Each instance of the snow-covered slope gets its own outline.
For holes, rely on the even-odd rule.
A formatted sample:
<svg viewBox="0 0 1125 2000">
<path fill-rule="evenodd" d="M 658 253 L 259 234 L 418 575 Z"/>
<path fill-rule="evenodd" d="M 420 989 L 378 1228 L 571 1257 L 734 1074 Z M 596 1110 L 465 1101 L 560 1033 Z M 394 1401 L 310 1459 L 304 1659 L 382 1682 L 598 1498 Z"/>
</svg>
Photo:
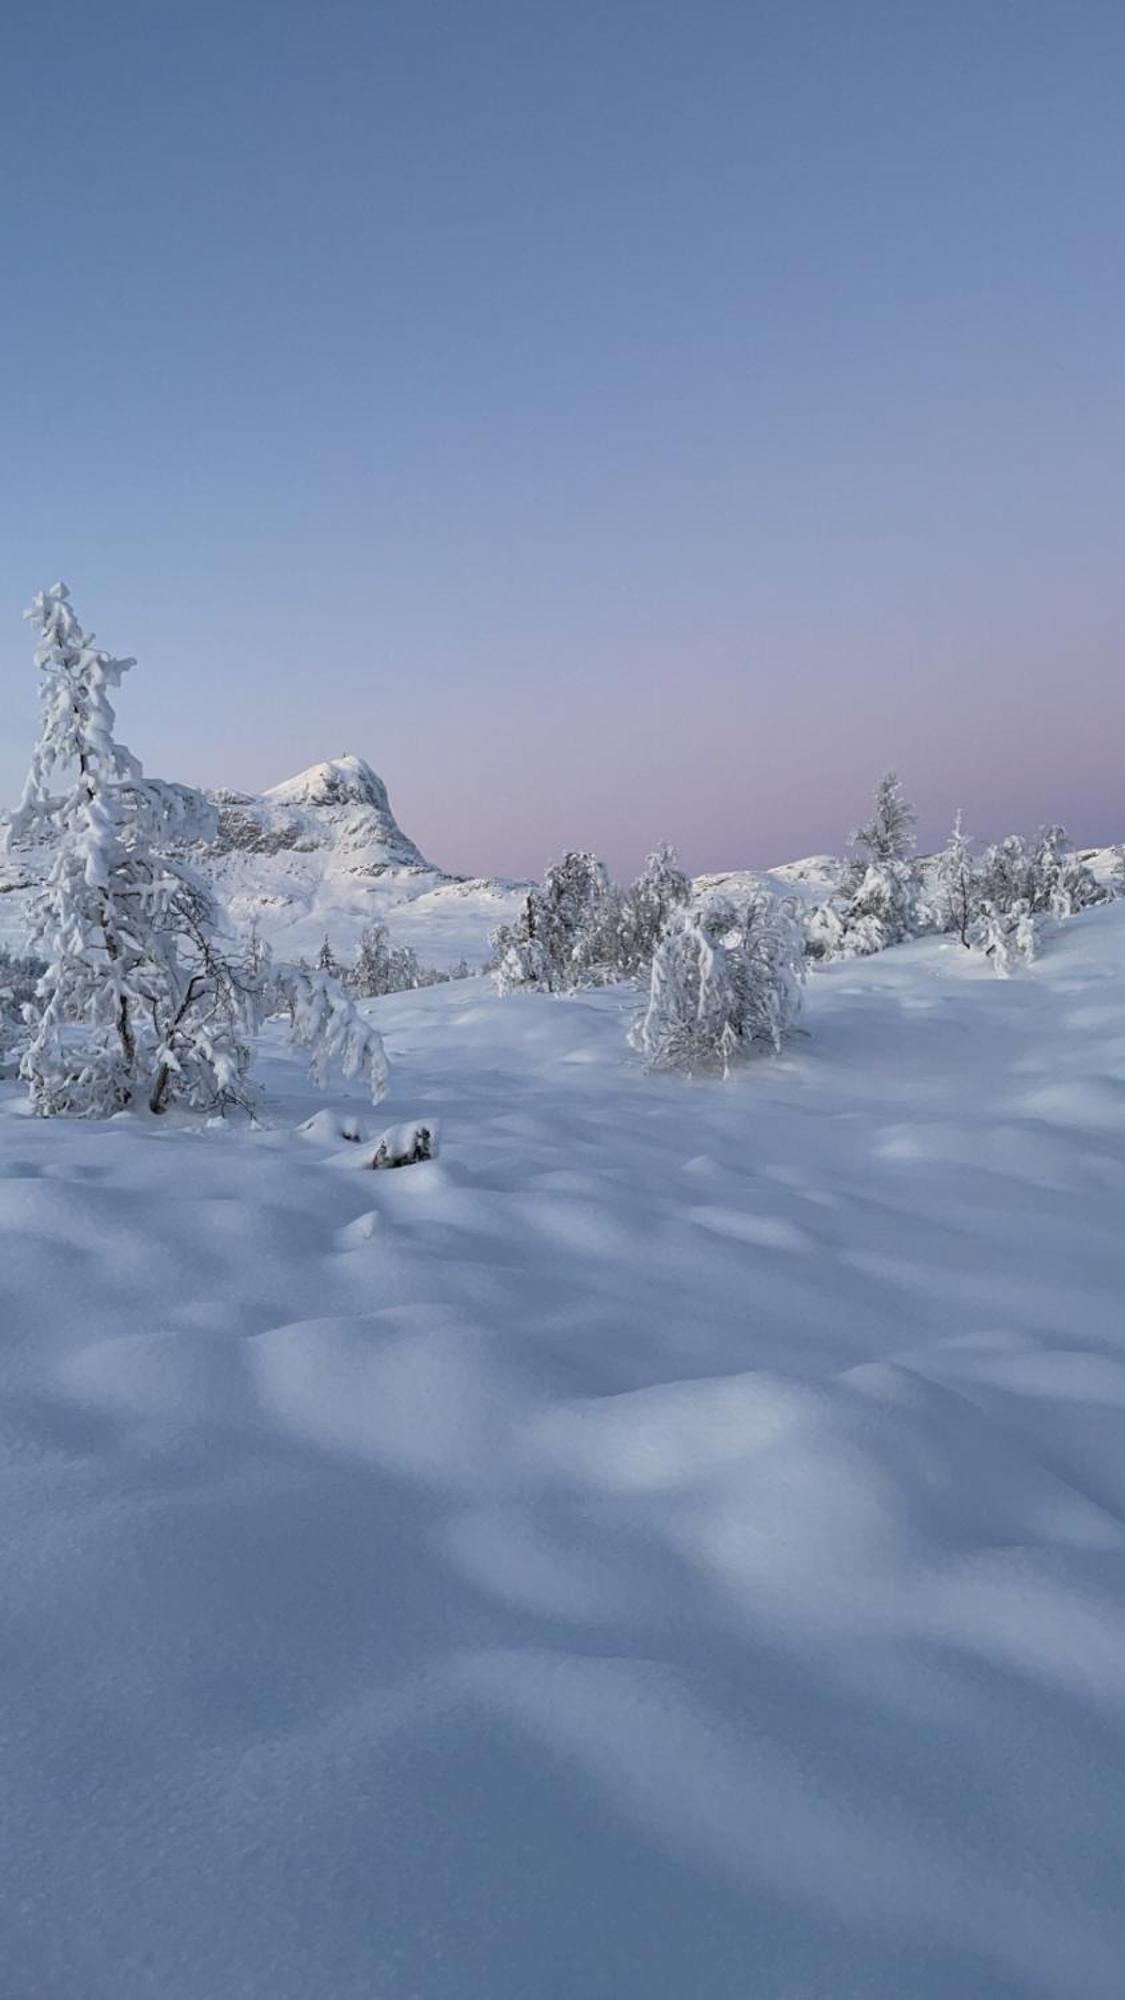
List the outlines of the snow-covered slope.
<svg viewBox="0 0 1125 2000">
<path fill-rule="evenodd" d="M 777 895 L 793 898 L 802 903 L 823 902 L 838 885 L 843 864 L 837 857 L 817 856 L 765 870 L 741 869 L 712 872 L 695 878 L 696 889 L 702 894 L 726 896 L 737 902 L 751 892 L 764 888 Z"/>
<path fill-rule="evenodd" d="M 447 965 L 465 956 L 472 965 L 485 959 L 490 932 L 511 916 L 519 900 L 519 885 L 455 878 L 430 863 L 397 824 L 384 782 L 361 757 L 346 755 L 314 766 L 257 797 L 228 791 L 204 795 L 181 788 L 187 806 L 184 851 L 212 880 L 235 932 L 243 933 L 253 921 L 276 951 L 288 957 L 314 956 L 326 934 L 339 957 L 353 957 L 361 929 L 375 919 L 387 921 L 397 943 L 414 945 L 424 963 Z M 41 857 L 20 849 L 0 857 L 0 941 L 20 949 L 27 936 L 29 891 L 42 871 Z"/>
<path fill-rule="evenodd" d="M 627 993 L 497 999 L 483 980 L 377 1003 L 394 1066 L 393 1096 L 375 1119 L 344 1089 L 319 1106 L 279 1043 L 266 1048 L 269 1123 L 261 1131 L 191 1130 L 137 1116 L 78 1126 L 27 1120 L 12 1089 L 0 1090 L 0 1561 L 5 1839 L 0 1850 L 4 1991 L 67 2000 L 405 2000 L 1120 2000 L 1125 1934 L 1125 905 L 1096 908 L 1049 935 L 1041 963 L 1005 983 L 956 946 L 932 940 L 828 969 L 809 982 L 806 1039 L 723 1086 L 644 1076 L 624 1044 Z M 440 1117 L 438 1161 L 378 1175 L 338 1132 L 346 1110 L 367 1125 Z"/>
</svg>

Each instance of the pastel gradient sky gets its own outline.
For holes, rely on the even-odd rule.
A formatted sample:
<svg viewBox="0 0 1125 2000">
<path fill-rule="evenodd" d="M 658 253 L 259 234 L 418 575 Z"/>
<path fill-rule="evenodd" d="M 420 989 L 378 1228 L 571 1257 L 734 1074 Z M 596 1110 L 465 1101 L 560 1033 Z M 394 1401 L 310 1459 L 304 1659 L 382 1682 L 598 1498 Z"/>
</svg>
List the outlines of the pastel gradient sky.
<svg viewBox="0 0 1125 2000">
<path fill-rule="evenodd" d="M 593 845 L 620 871 L 667 836 L 694 870 L 840 848 L 883 766 L 897 764 L 935 840 L 958 804 L 981 836 L 1061 817 L 1081 841 L 1125 837 L 1125 13 L 1122 0 L 220 0 L 7 0 L 0 57 L 3 470 L 0 524 L 0 799 L 17 792 L 34 726 L 36 683 L 20 612 L 35 587 L 62 574 L 103 644 L 141 659 L 119 703 L 123 734 L 153 772 L 259 789 L 322 757 L 357 750 L 385 775 L 402 824 L 435 860 L 461 871 L 534 872 L 565 845 Z"/>
</svg>

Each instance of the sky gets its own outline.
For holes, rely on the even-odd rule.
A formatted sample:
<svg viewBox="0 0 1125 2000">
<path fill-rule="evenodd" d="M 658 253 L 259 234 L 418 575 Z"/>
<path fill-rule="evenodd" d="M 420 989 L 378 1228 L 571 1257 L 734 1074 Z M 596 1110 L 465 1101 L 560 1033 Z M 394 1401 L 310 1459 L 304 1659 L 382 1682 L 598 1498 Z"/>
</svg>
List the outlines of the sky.
<svg viewBox="0 0 1125 2000">
<path fill-rule="evenodd" d="M 958 807 L 981 837 L 1061 819 L 1081 842 L 1125 838 L 1125 12 L 1117 0 L 322 0 L 6 0 L 0 55 L 0 800 L 17 795 L 35 728 L 36 674 L 21 611 L 35 589 L 61 575 L 102 645 L 140 661 L 120 692 L 120 733 L 154 774 L 255 791 L 323 758 L 353 750 L 383 773 L 401 823 L 431 858 L 457 872 L 536 873 L 566 846 L 592 847 L 625 873 L 661 838 L 695 871 L 840 850 L 884 767 L 899 767 L 932 844 Z"/>
</svg>

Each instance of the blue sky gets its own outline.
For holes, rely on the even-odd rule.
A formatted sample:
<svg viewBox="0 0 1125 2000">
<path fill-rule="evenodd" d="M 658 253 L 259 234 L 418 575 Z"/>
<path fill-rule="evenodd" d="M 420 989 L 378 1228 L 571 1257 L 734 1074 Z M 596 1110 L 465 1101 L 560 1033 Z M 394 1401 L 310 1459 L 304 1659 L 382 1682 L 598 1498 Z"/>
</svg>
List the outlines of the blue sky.
<svg viewBox="0 0 1125 2000">
<path fill-rule="evenodd" d="M 358 750 L 384 773 L 403 824 L 436 860 L 464 870 L 535 871 L 564 845 L 594 845 L 620 870 L 664 836 L 698 869 L 840 846 L 883 766 L 899 765 L 935 839 L 958 803 L 981 835 L 1062 817 L 1080 839 L 1124 837 L 1125 7 L 1096 0 L 777 0 L 567 0 L 284 0 L 168 5 L 12 0 L 4 15 L 0 172 L 3 269 L 0 798 L 17 791 L 34 725 L 35 675 L 19 611 L 38 585 L 62 574 L 105 645 L 140 657 L 120 700 L 121 732 L 154 772 L 257 789 L 320 757 Z"/>
</svg>

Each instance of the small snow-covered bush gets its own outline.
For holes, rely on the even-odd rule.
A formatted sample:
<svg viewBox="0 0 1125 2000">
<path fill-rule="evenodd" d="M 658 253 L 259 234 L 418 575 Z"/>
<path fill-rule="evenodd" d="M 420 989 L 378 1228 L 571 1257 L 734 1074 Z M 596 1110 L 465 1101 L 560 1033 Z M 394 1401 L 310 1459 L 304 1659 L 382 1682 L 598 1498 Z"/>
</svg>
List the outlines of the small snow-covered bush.
<svg viewBox="0 0 1125 2000">
<path fill-rule="evenodd" d="M 376 1170 L 395 1169 L 436 1159 L 439 1151 L 439 1129 L 435 1120 L 425 1122 L 413 1121 L 389 1129 L 380 1136 L 369 1164 Z"/>
<path fill-rule="evenodd" d="M 631 1030 L 630 1041 L 653 1069 L 678 1069 L 690 1075 L 717 1072 L 724 1075 L 759 1049 L 777 1051 L 797 1012 L 803 965 L 803 935 L 793 904 L 779 902 L 763 890 L 738 907 L 721 899 L 673 914 L 659 941 L 652 962 L 648 1003 Z"/>
<path fill-rule="evenodd" d="M 841 895 L 813 908 L 805 919 L 806 948 L 811 958 L 824 960 L 871 955 L 932 928 L 932 917 L 917 868 L 905 861 L 885 860 L 852 870 Z"/>
<path fill-rule="evenodd" d="M 1018 901 L 1005 909 L 999 909 L 987 900 L 982 903 L 974 922 L 971 941 L 988 956 L 998 977 L 1007 977 L 1016 965 L 1030 963 L 1036 955 L 1038 940 L 1037 920 L 1025 901 Z"/>
</svg>

